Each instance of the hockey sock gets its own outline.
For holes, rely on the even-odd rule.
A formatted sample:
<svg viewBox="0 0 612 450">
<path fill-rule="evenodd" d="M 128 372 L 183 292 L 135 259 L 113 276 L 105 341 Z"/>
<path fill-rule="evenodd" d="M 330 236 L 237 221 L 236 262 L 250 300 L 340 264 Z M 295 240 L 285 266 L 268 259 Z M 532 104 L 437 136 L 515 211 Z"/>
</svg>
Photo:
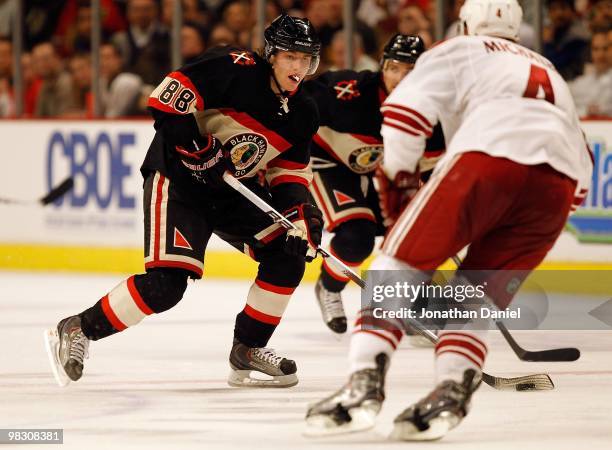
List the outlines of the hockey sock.
<svg viewBox="0 0 612 450">
<path fill-rule="evenodd" d="M 435 348 L 436 382 L 451 379 L 461 383 L 463 379 L 464 371 L 468 369 L 474 369 L 477 373 L 481 373 L 487 353 L 486 338 L 487 330 L 469 331 L 461 330 L 459 331 L 443 331 L 439 333 L 439 341 Z"/>
<path fill-rule="evenodd" d="M 279 323 L 295 288 L 278 286 L 256 279 L 249 291 L 246 304 L 243 310 L 237 315 L 235 324 L 234 337 L 242 343 L 250 347 L 265 347 L 272 335 L 276 327 Z"/>
<path fill-rule="evenodd" d="M 138 323 L 145 317 L 153 312 L 143 300 L 134 283 L 134 275 L 119 284 L 93 306 L 80 314 L 82 330 L 86 337 L 92 340 L 97 340 L 108 336 L 123 330 Z"/>
<path fill-rule="evenodd" d="M 376 368 L 376 363 L 375 358 L 380 352 L 384 353 L 391 359 L 393 354 L 400 342 L 403 334 L 397 324 L 391 321 L 384 319 L 377 319 L 372 316 L 370 309 L 362 309 L 358 314 L 355 324 L 355 328 L 351 337 L 349 353 L 349 367 L 350 373 L 367 368 Z"/>
<path fill-rule="evenodd" d="M 485 300 L 479 299 L 461 301 L 462 308 L 476 313 L 476 318 L 472 319 L 459 330 L 447 329 L 438 332 L 439 340 L 435 348 L 436 376 L 437 383 L 449 379 L 462 383 L 464 371 L 468 369 L 474 369 L 477 373 L 481 373 L 488 351 L 486 343 L 490 321 L 480 317 L 479 311 Z M 449 281 L 450 285 L 472 286 L 470 281 L 458 274 Z"/>
<path fill-rule="evenodd" d="M 145 274 L 132 276 L 120 283 L 93 306 L 80 314 L 84 334 L 91 340 L 98 340 L 123 330 L 138 323 L 148 315 L 165 311 L 176 305 L 181 299 L 186 288 L 189 272 L 177 269 L 160 268 L 149 271 Z"/>
</svg>

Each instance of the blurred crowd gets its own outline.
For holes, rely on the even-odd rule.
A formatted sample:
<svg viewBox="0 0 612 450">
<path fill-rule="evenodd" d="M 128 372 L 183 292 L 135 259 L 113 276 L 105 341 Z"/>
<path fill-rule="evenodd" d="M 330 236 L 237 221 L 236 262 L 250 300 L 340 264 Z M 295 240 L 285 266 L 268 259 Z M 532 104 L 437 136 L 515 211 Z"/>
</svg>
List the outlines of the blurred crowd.
<svg viewBox="0 0 612 450">
<path fill-rule="evenodd" d="M 193 61 L 207 48 L 219 45 L 234 45 L 254 49 L 262 48 L 255 18 L 255 0 L 101 0 L 102 16 L 102 44 L 100 50 L 100 71 L 102 115 L 108 118 L 145 115 L 147 96 L 171 69 L 170 31 L 176 1 L 182 1 L 181 55 L 185 64 Z M 22 69 L 24 85 L 24 117 L 93 118 L 91 48 L 92 9 L 90 0 L 25 0 Z M 543 52 L 570 83 L 581 116 L 612 116 L 612 0 L 545 0 L 545 26 L 543 32 Z M 353 58 L 356 70 L 377 70 L 382 47 L 395 32 L 420 35 L 429 47 L 434 43 L 435 0 L 355 0 L 356 16 Z M 344 68 L 346 52 L 343 30 L 343 0 L 273 0 L 266 3 L 266 19 L 268 23 L 281 12 L 308 18 L 318 31 L 323 44 L 321 71 Z M 0 0 L 0 117 L 15 117 L 11 21 L 16 0 Z M 460 33 L 457 17 L 464 0 L 446 0 L 446 39 Z M 537 37 L 533 28 L 526 21 L 521 30 L 521 44 L 534 49 Z"/>
</svg>

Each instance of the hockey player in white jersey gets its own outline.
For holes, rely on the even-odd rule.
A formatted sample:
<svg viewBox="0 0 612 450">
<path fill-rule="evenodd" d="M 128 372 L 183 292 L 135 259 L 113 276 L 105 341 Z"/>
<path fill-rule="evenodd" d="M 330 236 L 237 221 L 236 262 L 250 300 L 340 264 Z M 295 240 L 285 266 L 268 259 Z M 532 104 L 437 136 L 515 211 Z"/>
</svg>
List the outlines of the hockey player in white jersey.
<svg viewBox="0 0 612 450">
<path fill-rule="evenodd" d="M 468 275 L 470 270 L 489 269 L 496 280 L 485 289 L 488 300 L 505 309 L 519 280 L 504 280 L 504 275 L 521 273 L 523 278 L 542 261 L 562 231 L 569 213 L 584 200 L 592 173 L 592 158 L 581 131 L 569 88 L 547 59 L 517 44 L 522 11 L 516 0 L 467 0 L 459 13 L 465 35 L 441 43 L 422 55 L 411 73 L 404 78 L 382 106 L 385 159 L 378 177 L 383 209 L 392 217 L 411 194 L 404 189 L 417 174 L 427 134 L 440 121 L 448 147 L 427 184 L 422 188 L 399 215 L 370 269 L 410 271 L 411 284 L 428 283 L 435 268 L 470 244 L 459 273 L 450 283 L 474 286 Z M 433 440 L 441 437 L 460 423 L 467 413 L 472 395 L 479 385 L 486 356 L 488 324 L 485 319 L 473 320 L 460 330 L 441 330 L 435 350 L 436 386 L 430 394 L 401 413 L 394 421 L 393 437 L 405 440 Z M 307 414 L 307 433 L 318 434 L 358 430 L 371 427 L 384 399 L 384 378 L 388 363 L 402 335 L 402 326 L 388 320 L 362 316 L 350 343 L 350 381 L 338 391 L 311 407 Z M 375 329 L 362 326 L 367 323 L 376 325 Z"/>
</svg>

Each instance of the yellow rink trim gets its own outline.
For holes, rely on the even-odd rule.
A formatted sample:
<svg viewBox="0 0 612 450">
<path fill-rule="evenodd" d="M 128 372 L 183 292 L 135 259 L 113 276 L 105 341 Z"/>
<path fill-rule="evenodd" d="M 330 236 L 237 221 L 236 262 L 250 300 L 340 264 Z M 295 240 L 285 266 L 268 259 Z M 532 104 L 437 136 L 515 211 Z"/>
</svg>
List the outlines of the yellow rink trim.
<svg viewBox="0 0 612 450">
<path fill-rule="evenodd" d="M 127 274 L 144 272 L 142 249 L 89 247 L 12 244 L 0 244 L 0 269 L 23 270 L 91 272 L 102 273 L 122 273 Z M 216 251 L 212 250 L 206 253 L 204 277 L 236 279 L 253 279 L 257 270 L 257 264 L 246 256 L 236 251 Z M 612 263 L 552 262 L 542 264 L 539 269 L 554 270 L 590 270 L 595 271 L 612 270 Z M 315 281 L 320 271 L 320 259 L 306 266 L 305 281 Z M 556 292 L 576 292 L 576 283 L 569 280 L 565 283 L 560 283 L 556 278 L 554 286 Z M 581 282 L 580 292 L 599 293 L 600 288 L 586 288 Z M 456 267 L 450 261 L 441 266 L 442 270 L 452 270 Z M 362 267 L 366 269 L 371 261 L 370 257 Z M 590 285 L 588 277 L 583 280 Z"/>
</svg>

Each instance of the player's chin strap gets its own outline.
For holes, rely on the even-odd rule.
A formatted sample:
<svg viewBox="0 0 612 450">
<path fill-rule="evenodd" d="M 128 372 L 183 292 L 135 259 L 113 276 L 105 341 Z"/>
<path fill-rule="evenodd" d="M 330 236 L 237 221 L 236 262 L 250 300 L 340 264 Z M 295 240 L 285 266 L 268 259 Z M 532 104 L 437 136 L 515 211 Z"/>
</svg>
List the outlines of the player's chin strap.
<svg viewBox="0 0 612 450">
<path fill-rule="evenodd" d="M 281 106 L 284 112 L 287 113 L 289 112 L 288 103 L 289 92 L 282 89 L 282 88 L 275 75 L 274 70 L 272 70 L 271 76 L 277 89 L 278 89 L 279 93 L 277 94 L 280 98 Z"/>
</svg>

